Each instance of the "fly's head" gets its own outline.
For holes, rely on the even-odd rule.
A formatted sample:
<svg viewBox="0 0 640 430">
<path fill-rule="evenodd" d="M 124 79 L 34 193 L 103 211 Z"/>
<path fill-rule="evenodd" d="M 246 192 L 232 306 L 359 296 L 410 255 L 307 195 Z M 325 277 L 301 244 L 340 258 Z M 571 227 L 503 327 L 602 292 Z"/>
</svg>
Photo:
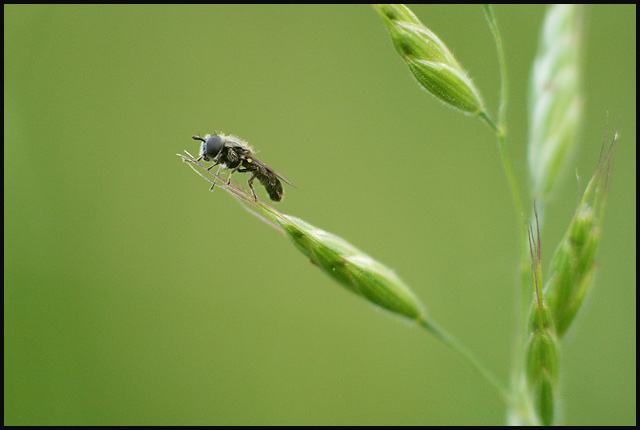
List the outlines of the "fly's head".
<svg viewBox="0 0 640 430">
<path fill-rule="evenodd" d="M 203 137 L 195 136 L 191 137 L 195 140 L 200 140 L 202 142 L 199 154 L 200 158 L 206 161 L 210 161 L 217 157 L 221 151 L 225 144 L 224 139 L 219 135 L 205 135 L 204 139 Z"/>
</svg>

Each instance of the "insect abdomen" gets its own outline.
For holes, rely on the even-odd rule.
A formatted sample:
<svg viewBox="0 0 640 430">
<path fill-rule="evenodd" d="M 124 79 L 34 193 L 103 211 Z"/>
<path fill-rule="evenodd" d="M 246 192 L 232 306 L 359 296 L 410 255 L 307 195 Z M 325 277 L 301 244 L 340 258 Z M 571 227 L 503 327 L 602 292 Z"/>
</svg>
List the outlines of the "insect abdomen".
<svg viewBox="0 0 640 430">
<path fill-rule="evenodd" d="M 278 179 L 274 176 L 260 172 L 257 176 L 257 178 L 265 188 L 271 200 L 276 201 L 281 201 L 283 194 L 283 189 L 282 185 Z"/>
</svg>

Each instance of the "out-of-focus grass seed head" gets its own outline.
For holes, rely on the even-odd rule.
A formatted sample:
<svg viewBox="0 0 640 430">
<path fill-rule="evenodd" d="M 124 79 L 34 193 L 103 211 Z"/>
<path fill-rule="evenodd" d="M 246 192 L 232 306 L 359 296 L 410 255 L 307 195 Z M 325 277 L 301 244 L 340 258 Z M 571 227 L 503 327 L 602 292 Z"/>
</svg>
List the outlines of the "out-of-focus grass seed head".
<svg viewBox="0 0 640 430">
<path fill-rule="evenodd" d="M 541 422 L 545 425 L 552 425 L 554 417 L 556 393 L 558 386 L 559 356 L 559 346 L 549 309 L 544 300 L 533 300 L 528 323 L 529 338 L 525 346 L 525 378 L 531 404 Z"/>
<path fill-rule="evenodd" d="M 560 338 L 564 335 L 573 321 L 585 298 L 592 281 L 595 268 L 595 252 L 600 239 L 600 231 L 598 222 L 596 222 L 594 212 L 590 206 L 585 203 L 580 205 L 576 212 L 567 232 L 552 257 L 550 272 L 551 276 L 545 287 L 545 298 L 549 304 L 556 331 Z"/>
<path fill-rule="evenodd" d="M 580 74 L 581 66 L 584 10 L 582 6 L 576 5 L 550 5 L 547 11 L 533 68 L 529 94 L 529 111 L 530 117 L 528 162 L 534 196 L 542 207 L 557 184 L 562 174 L 568 166 L 569 155 L 575 150 L 582 117 L 583 99 Z"/>
</svg>

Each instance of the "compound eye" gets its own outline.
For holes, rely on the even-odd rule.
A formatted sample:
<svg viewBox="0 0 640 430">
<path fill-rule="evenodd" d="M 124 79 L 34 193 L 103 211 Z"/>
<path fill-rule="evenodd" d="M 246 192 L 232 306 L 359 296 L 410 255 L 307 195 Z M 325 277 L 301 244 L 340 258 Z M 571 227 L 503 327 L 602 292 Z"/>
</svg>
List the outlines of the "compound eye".
<svg viewBox="0 0 640 430">
<path fill-rule="evenodd" d="M 208 157 L 213 158 L 218 155 L 224 145 L 222 138 L 218 135 L 208 137 L 202 145 L 202 153 Z"/>
</svg>

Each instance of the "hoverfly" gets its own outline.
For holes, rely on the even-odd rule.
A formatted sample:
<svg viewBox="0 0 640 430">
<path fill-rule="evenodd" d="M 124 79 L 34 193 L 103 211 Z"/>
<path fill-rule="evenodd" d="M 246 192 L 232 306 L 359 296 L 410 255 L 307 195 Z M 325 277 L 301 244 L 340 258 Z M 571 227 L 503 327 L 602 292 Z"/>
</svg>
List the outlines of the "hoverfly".
<svg viewBox="0 0 640 430">
<path fill-rule="evenodd" d="M 248 144 L 237 137 L 233 136 L 227 136 L 221 133 L 214 135 L 205 135 L 204 138 L 199 136 L 192 136 L 193 139 L 202 141 L 198 161 L 202 159 L 206 161 L 214 161 L 214 164 L 207 169 L 208 170 L 219 164 L 218 174 L 221 167 L 228 169 L 233 169 L 230 173 L 228 179 L 228 184 L 231 184 L 231 175 L 237 171 L 242 173 L 249 172 L 254 172 L 248 182 L 248 184 L 255 200 L 258 201 L 252 182 L 256 177 L 265 188 L 271 200 L 278 201 L 282 199 L 284 192 L 280 179 L 295 188 L 293 184 L 270 167 L 253 156 L 253 151 Z"/>
</svg>

